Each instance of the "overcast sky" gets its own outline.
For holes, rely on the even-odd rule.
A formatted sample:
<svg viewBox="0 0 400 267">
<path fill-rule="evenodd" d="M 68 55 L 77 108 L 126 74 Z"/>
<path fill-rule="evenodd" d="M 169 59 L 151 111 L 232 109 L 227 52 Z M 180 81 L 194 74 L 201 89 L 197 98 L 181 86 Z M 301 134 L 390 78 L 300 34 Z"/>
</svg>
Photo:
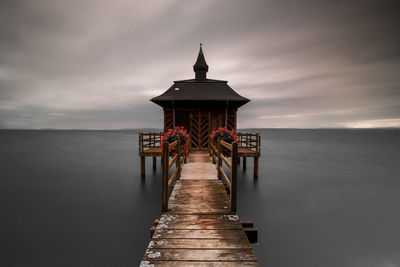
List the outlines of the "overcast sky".
<svg viewBox="0 0 400 267">
<path fill-rule="evenodd" d="M 209 69 L 208 78 L 228 80 L 231 88 L 252 101 L 238 111 L 238 127 L 290 127 L 303 128 L 326 127 L 400 127 L 400 30 L 396 26 L 400 24 L 398 1 L 297 1 L 213 0 L 209 1 L 165 0 L 156 1 L 108 0 L 79 1 L 39 0 L 32 1 L 2 0 L 0 4 L 0 128 L 77 128 L 104 129 L 162 127 L 162 109 L 148 100 L 169 88 L 174 80 L 194 78 L 193 67 L 201 41 Z"/>
</svg>

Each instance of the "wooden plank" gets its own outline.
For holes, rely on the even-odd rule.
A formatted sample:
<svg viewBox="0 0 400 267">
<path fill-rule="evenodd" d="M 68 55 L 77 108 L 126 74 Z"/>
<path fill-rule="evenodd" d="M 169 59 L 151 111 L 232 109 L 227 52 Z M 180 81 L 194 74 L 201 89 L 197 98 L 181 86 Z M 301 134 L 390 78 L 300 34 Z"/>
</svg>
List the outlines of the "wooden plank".
<svg viewBox="0 0 400 267">
<path fill-rule="evenodd" d="M 154 234 L 152 238 L 155 239 L 181 239 L 185 238 L 194 239 L 238 239 L 242 238 L 243 239 L 247 239 L 246 233 L 242 230 L 212 230 L 214 229 L 206 230 L 192 230 L 188 229 L 180 230 L 157 229 Z"/>
<path fill-rule="evenodd" d="M 257 262 L 250 261 L 234 262 L 224 262 L 220 261 L 216 262 L 205 261 L 199 262 L 201 261 L 142 261 L 140 267 L 172 267 L 170 266 L 179 267 L 210 267 L 214 266 L 223 267 L 233 267 L 254 266 L 259 266 Z"/>
<path fill-rule="evenodd" d="M 256 257 L 251 249 L 147 249 L 145 255 L 143 259 L 146 260 L 158 261 L 162 260 L 165 261 L 177 260 L 198 261 L 255 261 Z"/>
<path fill-rule="evenodd" d="M 239 218 L 231 209 L 232 200 L 230 200 L 222 182 L 216 179 L 217 171 L 211 163 L 208 154 L 195 153 L 197 154 L 189 159 L 195 162 L 184 165 L 181 175 L 181 179 L 176 181 L 168 202 L 168 209 L 164 211 L 154 230 L 154 233 L 144 256 L 141 266 L 258 266 L 255 256 Z M 182 179 L 194 176 L 198 179 Z M 204 179 L 204 177 L 212 177 L 215 179 Z M 231 165 L 236 166 L 237 162 Z M 195 163 L 200 161 L 204 163 Z"/>
<path fill-rule="evenodd" d="M 174 248 L 179 249 L 185 248 L 190 249 L 210 249 L 214 248 L 225 249 L 251 249 L 251 245 L 249 243 L 246 239 L 230 239 L 227 243 L 227 240 L 223 239 L 171 239 L 159 240 L 155 239 L 150 242 L 148 248 L 151 249 L 163 249 L 167 248 L 172 249 Z"/>
<path fill-rule="evenodd" d="M 194 230 L 209 229 L 215 229 L 238 230 L 243 229 L 241 224 L 237 215 L 212 215 L 208 214 L 202 215 L 197 214 L 195 215 L 185 215 L 167 214 L 163 214 L 159 221 L 157 225 L 157 229 L 167 229 L 171 230 L 176 229 L 190 229 Z"/>
</svg>

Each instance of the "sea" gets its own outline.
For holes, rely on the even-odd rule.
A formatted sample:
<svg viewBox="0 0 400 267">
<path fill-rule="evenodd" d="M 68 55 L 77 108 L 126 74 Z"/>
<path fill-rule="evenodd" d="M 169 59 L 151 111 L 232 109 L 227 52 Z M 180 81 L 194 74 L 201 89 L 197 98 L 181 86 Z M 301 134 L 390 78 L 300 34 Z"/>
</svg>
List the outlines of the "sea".
<svg viewBox="0 0 400 267">
<path fill-rule="evenodd" d="M 258 243 L 252 245 L 261 266 L 282 267 L 400 267 L 400 129 L 250 129 L 242 131 L 257 132 L 262 136 L 258 179 L 253 179 L 253 159 L 247 159 L 247 169 L 243 170 L 240 163 L 238 174 L 238 214 L 242 220 L 251 220 L 258 230 Z M 137 130 L 107 131 L 64 130 L 0 130 L 0 266 L 138 266 L 149 242 L 152 222 L 161 215 L 161 164 L 158 158 L 156 171 L 151 166 L 151 158 L 147 158 L 145 179 L 140 176 Z"/>
</svg>

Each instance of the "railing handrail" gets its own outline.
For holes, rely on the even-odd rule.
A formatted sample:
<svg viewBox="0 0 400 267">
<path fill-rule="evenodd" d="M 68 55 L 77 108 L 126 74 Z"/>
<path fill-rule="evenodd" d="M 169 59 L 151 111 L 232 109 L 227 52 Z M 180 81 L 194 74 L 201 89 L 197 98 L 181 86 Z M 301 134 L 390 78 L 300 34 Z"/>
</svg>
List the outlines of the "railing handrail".
<svg viewBox="0 0 400 267">
<path fill-rule="evenodd" d="M 244 133 L 238 132 L 237 134 L 239 147 L 244 147 L 253 151 L 259 154 L 261 149 L 260 150 L 261 144 L 261 137 L 259 133 Z"/>
<path fill-rule="evenodd" d="M 161 140 L 162 132 L 149 132 L 147 133 L 139 132 L 139 136 L 138 134 L 139 140 L 139 152 L 144 152 L 145 147 L 146 148 L 150 148 L 157 147 L 157 144 L 161 144 Z"/>
<path fill-rule="evenodd" d="M 170 190 L 173 185 L 173 183 L 176 179 L 180 179 L 182 167 L 184 160 L 180 146 L 180 140 L 179 138 L 170 144 L 168 142 L 164 142 L 163 145 L 162 157 L 163 165 L 162 189 L 162 212 L 168 212 L 168 194 Z M 176 154 L 170 161 L 169 159 L 169 151 L 171 148 L 175 148 Z M 169 176 L 169 172 L 172 167 L 175 162 L 175 169 L 170 178 Z"/>
<path fill-rule="evenodd" d="M 238 147 L 238 143 L 234 142 L 230 144 L 218 138 L 217 147 L 217 152 L 216 150 L 217 158 L 217 169 L 218 177 L 220 180 L 224 179 L 225 183 L 229 188 L 230 200 L 230 208 L 232 212 L 236 212 L 237 206 L 237 179 Z M 223 147 L 229 149 L 231 153 L 231 163 L 223 154 Z M 230 179 L 224 170 L 222 166 L 223 162 L 227 166 L 230 172 Z M 212 145 L 211 144 L 211 148 L 214 149 Z M 214 155 L 213 156 L 214 159 Z"/>
</svg>

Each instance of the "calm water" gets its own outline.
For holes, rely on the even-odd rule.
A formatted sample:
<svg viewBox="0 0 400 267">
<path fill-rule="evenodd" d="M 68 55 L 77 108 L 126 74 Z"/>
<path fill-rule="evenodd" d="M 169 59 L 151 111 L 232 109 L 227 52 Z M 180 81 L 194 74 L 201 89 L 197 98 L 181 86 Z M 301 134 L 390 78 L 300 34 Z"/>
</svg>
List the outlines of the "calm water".
<svg viewBox="0 0 400 267">
<path fill-rule="evenodd" d="M 254 246 L 261 265 L 277 267 L 286 266 L 385 267 L 400 266 L 400 130 L 262 130 L 262 157 L 260 161 L 260 176 L 256 182 L 252 177 L 253 160 L 248 160 L 247 172 L 239 171 L 238 211 L 241 218 L 253 221 L 259 231 L 259 243 Z M 159 160 L 156 173 L 152 171 L 150 159 L 147 160 L 147 175 L 145 180 L 140 178 L 136 132 L 126 131 L 0 131 L 0 195 L 1 225 L 0 230 L 1 248 L 0 266 L 136 266 L 143 255 L 149 239 L 149 229 L 154 219 L 160 216 L 161 189 Z"/>
</svg>

